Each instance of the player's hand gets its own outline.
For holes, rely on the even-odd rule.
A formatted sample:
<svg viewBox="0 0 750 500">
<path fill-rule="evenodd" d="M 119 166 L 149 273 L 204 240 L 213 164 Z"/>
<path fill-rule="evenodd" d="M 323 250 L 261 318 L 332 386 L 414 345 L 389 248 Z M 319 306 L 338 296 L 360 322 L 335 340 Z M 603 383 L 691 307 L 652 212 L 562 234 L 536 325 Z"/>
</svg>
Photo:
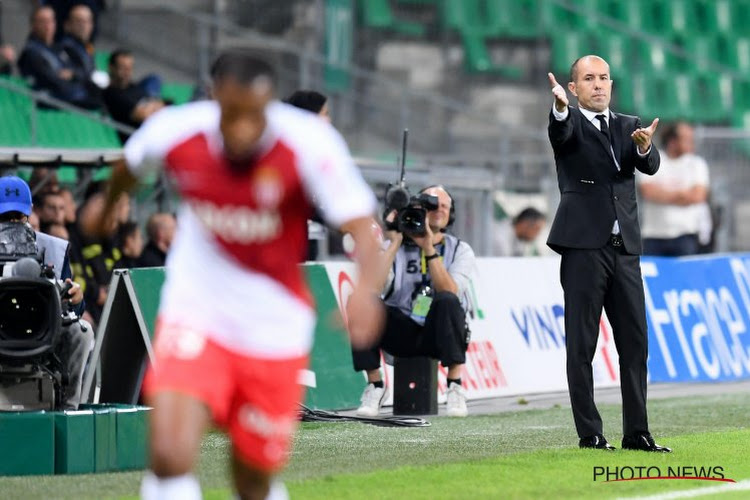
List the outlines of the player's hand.
<svg viewBox="0 0 750 500">
<path fill-rule="evenodd" d="M 75 305 L 80 303 L 83 299 L 83 292 L 81 287 L 79 283 L 74 282 L 68 277 L 65 281 L 66 285 L 68 283 L 72 284 L 72 287 L 68 290 L 67 294 L 67 298 L 71 304 Z"/>
<path fill-rule="evenodd" d="M 651 146 L 653 135 L 659 123 L 659 118 L 655 118 L 649 127 L 636 129 L 631 135 L 631 136 L 637 145 L 640 153 L 645 154 Z"/>
<path fill-rule="evenodd" d="M 369 348 L 376 344 L 382 332 L 385 320 L 385 312 L 383 302 L 377 294 L 358 285 L 349 297 L 346 307 L 347 326 L 352 346 L 359 350 Z"/>
<path fill-rule="evenodd" d="M 553 95 L 555 99 L 555 107 L 558 112 L 563 112 L 566 108 L 568 106 L 569 102 L 566 91 L 556 80 L 554 75 L 550 72 L 548 75 L 549 82 L 551 86 L 551 90 Z"/>
</svg>

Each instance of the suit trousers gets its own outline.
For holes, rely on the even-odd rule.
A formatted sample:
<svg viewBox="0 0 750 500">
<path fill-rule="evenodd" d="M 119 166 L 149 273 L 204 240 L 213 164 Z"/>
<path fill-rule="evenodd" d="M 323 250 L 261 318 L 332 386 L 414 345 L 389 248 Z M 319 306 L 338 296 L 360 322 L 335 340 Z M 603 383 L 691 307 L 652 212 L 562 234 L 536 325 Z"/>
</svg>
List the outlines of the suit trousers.
<svg viewBox="0 0 750 500">
<path fill-rule="evenodd" d="M 597 343 L 601 314 L 604 309 L 610 322 L 619 358 L 620 377 L 623 406 L 623 434 L 630 435 L 648 431 L 646 403 L 647 393 L 647 367 L 648 341 L 643 284 L 640 269 L 640 256 L 626 253 L 624 245 L 614 246 L 610 242 L 600 249 L 563 249 L 561 264 L 561 281 L 564 292 L 568 386 L 575 423 L 579 438 L 603 434 L 601 418 L 594 401 L 592 363 Z"/>
<path fill-rule="evenodd" d="M 428 356 L 440 360 L 445 368 L 455 364 L 465 364 L 467 330 L 464 311 L 457 296 L 449 292 L 437 292 L 434 297 L 423 326 L 419 324 L 395 306 L 386 306 L 386 321 L 384 331 L 378 345 L 370 349 L 352 351 L 354 371 L 373 370 L 380 368 L 380 348 L 394 356 L 403 357 Z"/>
</svg>

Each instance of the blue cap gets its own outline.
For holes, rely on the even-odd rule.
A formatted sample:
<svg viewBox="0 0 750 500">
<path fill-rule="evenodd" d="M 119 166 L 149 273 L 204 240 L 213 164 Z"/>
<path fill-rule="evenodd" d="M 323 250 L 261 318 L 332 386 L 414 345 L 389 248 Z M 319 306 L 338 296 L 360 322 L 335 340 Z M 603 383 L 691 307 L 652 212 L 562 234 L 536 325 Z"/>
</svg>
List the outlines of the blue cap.
<svg viewBox="0 0 750 500">
<path fill-rule="evenodd" d="M 27 183 L 21 178 L 14 176 L 5 176 L 0 178 L 0 214 L 15 211 L 20 212 L 28 216 L 31 214 L 32 206 L 32 201 L 30 189 Z"/>
</svg>

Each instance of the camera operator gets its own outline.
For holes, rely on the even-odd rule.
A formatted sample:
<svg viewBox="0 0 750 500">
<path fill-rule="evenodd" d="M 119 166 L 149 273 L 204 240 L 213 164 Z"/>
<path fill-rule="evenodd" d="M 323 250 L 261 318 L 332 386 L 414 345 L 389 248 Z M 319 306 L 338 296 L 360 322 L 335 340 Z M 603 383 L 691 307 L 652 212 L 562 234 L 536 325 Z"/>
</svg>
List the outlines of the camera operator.
<svg viewBox="0 0 750 500">
<path fill-rule="evenodd" d="M 93 347 L 94 337 L 91 326 L 83 321 L 83 326 L 77 321 L 62 329 L 61 341 L 55 351 L 67 373 L 68 384 L 65 388 L 65 400 L 61 402 L 64 409 L 76 409 L 80 401 L 83 373 L 88 356 Z M 68 258 L 68 241 L 34 230 L 37 253 L 44 256 L 44 264 L 51 265 L 56 279 L 72 286 L 67 293 L 67 301 L 73 306 L 72 310 L 79 316 L 84 312 L 83 294 L 80 285 L 72 281 L 73 277 Z M 0 223 L 9 223 L 28 224 L 28 219 L 32 212 L 32 199 L 28 184 L 17 176 L 0 177 Z"/>
<path fill-rule="evenodd" d="M 452 198 L 443 186 L 432 186 L 422 190 L 419 198 L 429 195 L 437 197 L 437 207 L 427 205 L 423 236 L 395 230 L 386 231 L 385 236 L 391 242 L 386 249 L 382 277 L 385 304 L 387 308 L 386 324 L 379 344 L 370 350 L 353 351 L 353 362 L 355 371 L 367 370 L 368 384 L 362 396 L 362 404 L 356 414 L 364 416 L 377 416 L 387 393 L 380 371 L 380 348 L 398 357 L 428 356 L 439 360 L 448 370 L 447 415 L 463 417 L 467 415 L 466 396 L 461 384 L 461 375 L 468 343 L 468 331 L 466 315 L 470 308 L 469 289 L 475 266 L 474 252 L 468 244 L 445 232 L 456 216 Z M 387 222 L 392 223 L 397 214 L 393 210 L 387 217 Z"/>
</svg>

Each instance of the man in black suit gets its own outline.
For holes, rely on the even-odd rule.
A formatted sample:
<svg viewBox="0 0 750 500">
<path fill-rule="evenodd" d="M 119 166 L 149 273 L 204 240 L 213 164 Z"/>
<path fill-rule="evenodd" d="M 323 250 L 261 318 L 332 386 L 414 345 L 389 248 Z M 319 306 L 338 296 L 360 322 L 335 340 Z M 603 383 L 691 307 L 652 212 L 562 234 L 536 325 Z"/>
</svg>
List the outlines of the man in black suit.
<svg viewBox="0 0 750 500">
<path fill-rule="evenodd" d="M 578 107 L 570 107 L 566 92 L 551 72 L 548 75 L 555 101 L 550 113 L 549 136 L 554 152 L 561 198 L 547 244 L 562 255 L 560 276 L 564 294 L 568 386 L 580 447 L 615 450 L 603 436 L 601 418 L 594 402 L 593 390 L 592 361 L 597 343 L 602 306 L 609 317 L 620 360 L 620 373 L 623 404 L 623 449 L 669 452 L 669 448 L 655 444 L 649 432 L 646 409 L 648 340 L 643 285 L 640 270 L 641 239 L 637 213 L 634 169 L 653 176 L 659 168 L 660 157 L 651 140 L 658 123 L 658 117 L 648 128 L 642 128 L 639 118 L 611 112 L 609 108 L 612 85 L 608 63 L 597 56 L 584 56 L 573 63 L 568 88 L 578 100 Z"/>
</svg>

